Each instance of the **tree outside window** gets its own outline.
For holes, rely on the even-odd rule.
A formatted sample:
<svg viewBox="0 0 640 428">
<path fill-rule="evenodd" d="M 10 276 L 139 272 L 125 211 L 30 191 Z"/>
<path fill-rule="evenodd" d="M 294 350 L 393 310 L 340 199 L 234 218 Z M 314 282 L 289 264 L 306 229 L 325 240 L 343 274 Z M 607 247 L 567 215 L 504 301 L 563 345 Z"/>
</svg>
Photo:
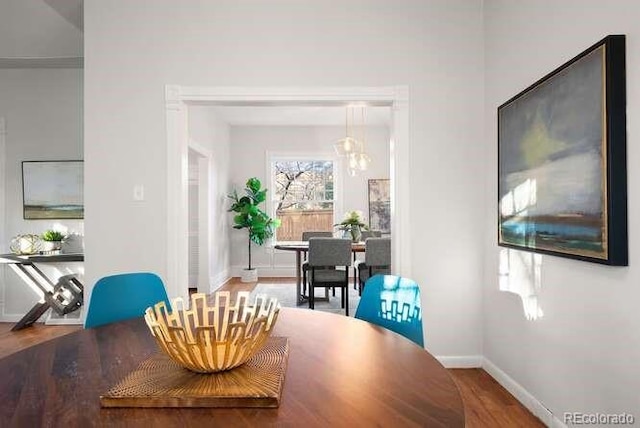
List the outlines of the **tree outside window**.
<svg viewBox="0 0 640 428">
<path fill-rule="evenodd" d="M 334 163 L 330 160 L 301 160 L 277 159 L 272 161 L 272 176 L 275 184 L 272 195 L 276 218 L 281 219 L 281 227 L 276 230 L 276 240 L 281 241 L 295 241 L 302 240 L 302 231 L 333 231 L 333 219 L 335 198 L 334 191 Z"/>
</svg>

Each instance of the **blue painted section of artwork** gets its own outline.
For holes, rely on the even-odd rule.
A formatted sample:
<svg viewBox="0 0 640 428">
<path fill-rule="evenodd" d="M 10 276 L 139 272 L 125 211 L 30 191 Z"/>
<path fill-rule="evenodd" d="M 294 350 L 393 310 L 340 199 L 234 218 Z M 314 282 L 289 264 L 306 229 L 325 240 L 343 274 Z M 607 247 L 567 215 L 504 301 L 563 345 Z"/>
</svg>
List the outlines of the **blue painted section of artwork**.
<svg viewBox="0 0 640 428">
<path fill-rule="evenodd" d="M 503 229 L 512 234 L 525 236 L 526 235 L 546 234 L 549 235 L 561 235 L 565 237 L 578 237 L 601 238 L 601 228 L 597 227 L 583 226 L 578 225 L 562 224 L 541 223 L 539 224 L 530 222 L 510 221 L 506 221 L 501 224 Z"/>
</svg>

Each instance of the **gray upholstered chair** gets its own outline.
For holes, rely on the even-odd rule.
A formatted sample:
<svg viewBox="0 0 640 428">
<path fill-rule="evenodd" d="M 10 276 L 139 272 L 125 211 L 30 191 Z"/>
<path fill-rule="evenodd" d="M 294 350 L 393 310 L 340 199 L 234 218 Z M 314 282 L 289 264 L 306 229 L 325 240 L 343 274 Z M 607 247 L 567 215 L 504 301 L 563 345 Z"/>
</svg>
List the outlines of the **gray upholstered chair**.
<svg viewBox="0 0 640 428">
<path fill-rule="evenodd" d="M 337 287 L 341 288 L 341 301 L 342 307 L 349 316 L 348 297 L 349 269 L 351 262 L 351 240 L 347 239 L 314 237 L 309 239 L 308 267 L 309 291 L 309 308 L 314 310 L 314 290 L 316 287 L 331 288 Z"/>
<path fill-rule="evenodd" d="M 375 230 L 369 230 L 367 231 L 362 231 L 360 241 L 365 242 L 368 238 L 375 237 L 381 237 L 381 231 Z M 357 289 L 358 284 L 357 265 L 358 262 L 356 252 L 353 252 L 353 257 L 354 275 L 353 284 L 354 290 Z"/>
<path fill-rule="evenodd" d="M 376 274 L 389 274 L 391 262 L 391 238 L 368 238 L 365 242 L 365 257 L 364 261 L 356 263 L 357 274 L 359 287 L 359 293 L 361 294 L 365 283 L 370 277 Z"/>
<path fill-rule="evenodd" d="M 306 242 L 313 237 L 326 237 L 330 238 L 333 237 L 333 232 L 329 231 L 304 231 L 302 234 L 302 240 Z M 306 293 L 307 283 L 307 279 L 308 263 L 306 259 L 307 256 L 306 251 L 303 255 L 305 259 L 302 264 L 303 284 L 303 294 Z M 334 293 L 335 296 L 335 290 Z"/>
</svg>

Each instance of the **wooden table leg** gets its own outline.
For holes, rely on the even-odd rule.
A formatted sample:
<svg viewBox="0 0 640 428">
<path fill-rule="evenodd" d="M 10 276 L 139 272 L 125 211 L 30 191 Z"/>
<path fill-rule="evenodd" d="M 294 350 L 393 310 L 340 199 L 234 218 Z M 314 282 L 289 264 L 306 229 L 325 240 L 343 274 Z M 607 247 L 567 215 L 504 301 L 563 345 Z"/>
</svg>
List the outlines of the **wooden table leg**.
<svg viewBox="0 0 640 428">
<path fill-rule="evenodd" d="M 297 305 L 303 305 L 307 300 L 303 294 L 302 283 L 302 272 L 301 274 L 302 266 L 302 260 L 301 251 L 296 251 L 296 276 L 297 298 Z"/>
</svg>

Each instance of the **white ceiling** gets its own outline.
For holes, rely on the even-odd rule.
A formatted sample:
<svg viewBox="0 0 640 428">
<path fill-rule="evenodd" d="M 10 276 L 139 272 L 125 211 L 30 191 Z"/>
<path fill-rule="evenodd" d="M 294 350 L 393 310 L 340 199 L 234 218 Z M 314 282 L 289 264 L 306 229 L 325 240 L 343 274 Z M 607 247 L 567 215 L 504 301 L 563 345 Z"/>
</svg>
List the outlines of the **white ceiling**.
<svg viewBox="0 0 640 428">
<path fill-rule="evenodd" d="M 312 106 L 212 106 L 207 108 L 213 109 L 215 116 L 233 126 L 345 126 L 346 116 L 346 107 Z M 365 107 L 365 125 L 370 126 L 389 126 L 390 120 L 390 107 Z M 349 126 L 355 125 L 356 127 L 362 125 L 361 108 L 355 107 L 353 117 L 349 114 Z"/>
</svg>

